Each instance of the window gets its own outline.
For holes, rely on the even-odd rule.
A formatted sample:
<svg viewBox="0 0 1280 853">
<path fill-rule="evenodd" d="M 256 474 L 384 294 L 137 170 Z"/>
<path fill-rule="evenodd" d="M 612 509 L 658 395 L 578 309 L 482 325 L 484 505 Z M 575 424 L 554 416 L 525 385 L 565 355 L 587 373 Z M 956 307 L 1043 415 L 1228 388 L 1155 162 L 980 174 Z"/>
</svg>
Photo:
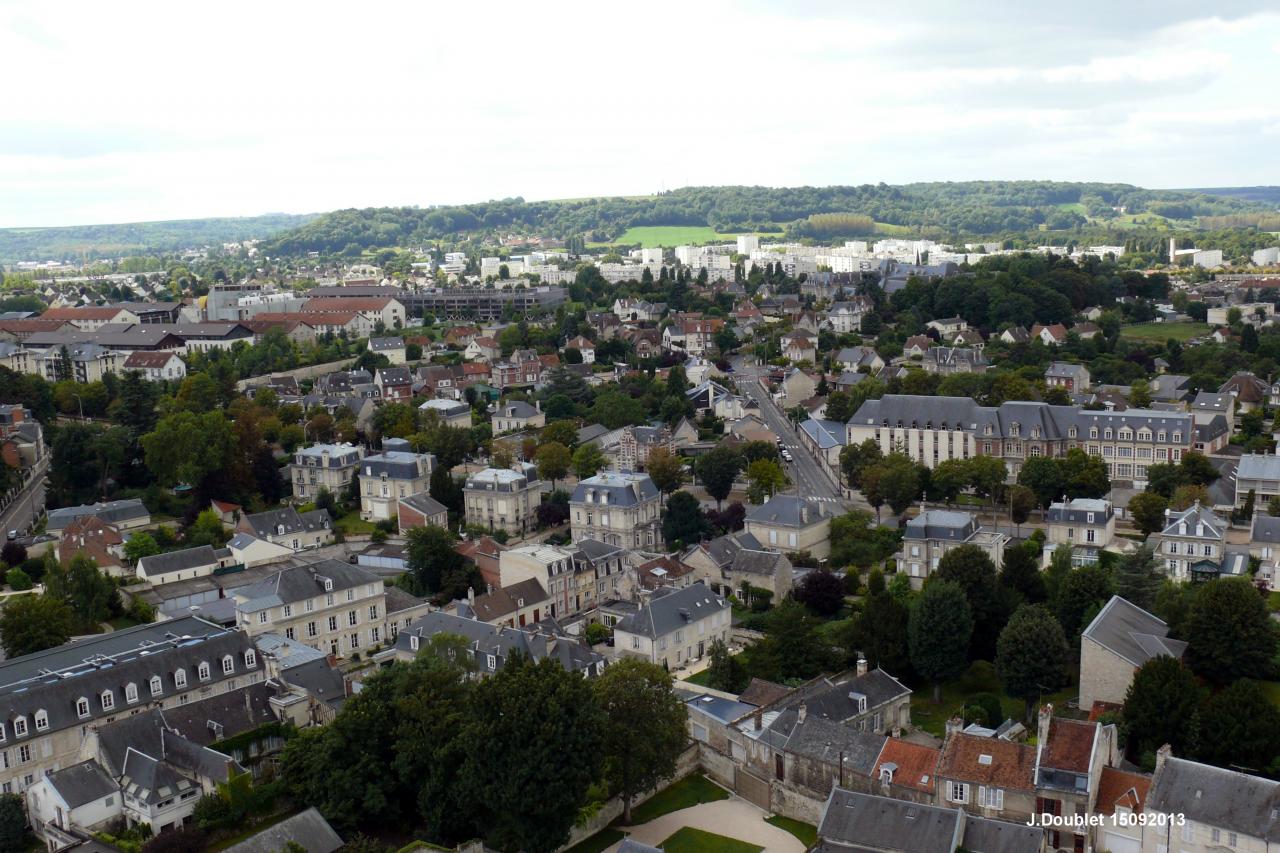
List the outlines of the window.
<svg viewBox="0 0 1280 853">
<path fill-rule="evenodd" d="M 22 744 L 18 750 L 18 763 L 21 764 L 29 763 L 32 757 L 30 745 L 28 744 Z"/>
<path fill-rule="evenodd" d="M 359 648 L 359 633 L 352 633 L 350 636 L 350 648 L 354 650 Z"/>
<path fill-rule="evenodd" d="M 336 616 L 330 616 L 328 619 L 328 631 L 333 632 L 337 630 L 338 625 Z"/>
<path fill-rule="evenodd" d="M 292 606 L 287 604 L 283 606 L 283 617 L 288 618 L 292 616 Z"/>
<path fill-rule="evenodd" d="M 139 692 L 136 683 L 132 683 L 127 684 L 125 690 L 126 702 L 131 704 L 137 702 L 139 698 Z"/>
<path fill-rule="evenodd" d="M 307 637 L 315 637 L 318 635 L 317 624 L 315 621 L 312 621 L 307 623 Z"/>
<path fill-rule="evenodd" d="M 326 578 L 324 581 L 324 588 L 327 592 L 332 591 L 333 587 L 333 580 Z M 330 595 L 329 600 L 330 605 L 332 602 L 332 598 Z"/>
<path fill-rule="evenodd" d="M 89 701 L 84 697 L 80 697 L 76 703 L 77 716 L 81 718 L 85 718 L 89 716 L 90 712 Z"/>
<path fill-rule="evenodd" d="M 334 606 L 334 597 L 331 593 L 326 596 L 326 606 Z"/>
<path fill-rule="evenodd" d="M 28 725 L 25 717 L 21 716 L 14 719 L 14 731 L 16 736 L 21 737 L 25 737 L 28 733 Z"/>
<path fill-rule="evenodd" d="M 949 782 L 949 800 L 958 803 L 967 803 L 967 785 L 963 783 Z"/>
<path fill-rule="evenodd" d="M 104 690 L 101 695 L 101 705 L 104 710 L 112 710 L 114 707 L 114 693 L 110 690 Z"/>
<path fill-rule="evenodd" d="M 358 623 L 358 616 L 357 611 L 353 610 L 349 612 L 348 622 L 349 620 L 349 626 L 356 626 Z"/>
<path fill-rule="evenodd" d="M 286 628 L 285 633 L 286 638 L 290 640 L 295 640 L 295 630 L 292 626 L 288 628 Z"/>
<path fill-rule="evenodd" d="M 256 652 L 251 649 L 244 652 L 244 662 L 246 667 L 251 669 L 256 667 Z"/>
<path fill-rule="evenodd" d="M 1238 842 L 1238 837 L 1237 833 L 1233 832 L 1228 832 L 1228 846 L 1233 847 L 1237 846 Z"/>
<path fill-rule="evenodd" d="M 187 683 L 187 677 L 185 669 L 177 669 L 174 674 L 175 685 L 180 688 L 186 687 Z"/>
<path fill-rule="evenodd" d="M 260 624 L 266 624 L 268 621 L 268 611 L 263 611 L 259 612 L 258 616 L 258 620 Z"/>
<path fill-rule="evenodd" d="M 354 601 L 354 589 L 347 589 L 347 601 Z"/>
<path fill-rule="evenodd" d="M 496 657 L 491 654 L 486 655 L 486 665 L 489 670 L 492 670 L 496 669 Z"/>
<path fill-rule="evenodd" d="M 34 716 L 35 727 L 37 731 L 46 731 L 49 727 L 47 712 L 42 709 L 36 712 Z"/>
<path fill-rule="evenodd" d="M 979 788 L 979 805 L 985 807 L 996 809 L 1003 809 L 1003 789 L 989 788 L 984 786 Z"/>
<path fill-rule="evenodd" d="M 409 639 L 410 647 L 412 651 L 417 651 L 419 647 L 420 640 L 418 636 L 411 635 Z"/>
<path fill-rule="evenodd" d="M 308 599 L 305 604 L 305 608 L 306 612 L 311 612 L 314 608 L 314 599 Z"/>
<path fill-rule="evenodd" d="M 369 619 L 373 621 L 378 619 L 378 605 L 375 604 L 369 607 Z"/>
<path fill-rule="evenodd" d="M 161 678 L 157 676 L 152 676 L 149 683 L 150 692 L 153 697 L 158 696 L 162 693 L 163 687 Z"/>
<path fill-rule="evenodd" d="M 206 681 L 210 679 L 211 675 L 211 670 L 210 665 L 206 662 L 202 661 L 198 666 L 198 678 L 202 681 Z"/>
<path fill-rule="evenodd" d="M 1220 843 L 1221 839 L 1221 831 L 1218 827 L 1211 828 L 1211 841 L 1215 843 Z"/>
<path fill-rule="evenodd" d="M 222 658 L 222 671 L 224 675 L 231 674 L 234 670 L 234 660 L 232 656 L 227 655 Z"/>
<path fill-rule="evenodd" d="M 375 643 L 380 642 L 380 627 L 372 627 L 370 634 L 371 642 Z"/>
</svg>

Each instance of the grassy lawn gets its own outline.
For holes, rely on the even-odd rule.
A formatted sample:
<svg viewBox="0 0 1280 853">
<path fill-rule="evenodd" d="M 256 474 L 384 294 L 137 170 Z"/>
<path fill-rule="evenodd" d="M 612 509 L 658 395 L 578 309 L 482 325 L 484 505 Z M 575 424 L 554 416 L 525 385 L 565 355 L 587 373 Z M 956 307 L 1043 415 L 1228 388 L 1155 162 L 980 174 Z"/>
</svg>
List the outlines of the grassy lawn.
<svg viewBox="0 0 1280 853">
<path fill-rule="evenodd" d="M 1139 340 L 1146 340 L 1158 342 L 1164 342 L 1170 339 L 1185 341 L 1191 338 L 1208 333 L 1212 329 L 1208 324 L 1191 322 L 1177 322 L 1173 323 L 1146 323 L 1123 326 L 1120 331 L 1121 337 Z"/>
<path fill-rule="evenodd" d="M 1064 211 L 1076 213 L 1082 216 L 1087 216 L 1087 210 L 1084 204 L 1079 202 L 1073 203 L 1061 203 L 1057 205 L 1057 208 Z"/>
<path fill-rule="evenodd" d="M 817 828 L 813 825 L 789 818 L 776 815 L 765 819 L 767 823 L 784 830 L 796 837 L 808 849 L 816 843 L 817 837 Z"/>
<path fill-rule="evenodd" d="M 709 668 L 699 671 L 699 672 L 681 679 L 683 681 L 704 686 L 709 686 L 710 674 Z"/>
<path fill-rule="evenodd" d="M 686 826 L 670 836 L 660 845 L 665 853 L 761 853 L 763 847 Z"/>
<path fill-rule="evenodd" d="M 1269 611 L 1274 612 L 1280 612 L 1280 590 L 1278 590 L 1269 592 L 1267 602 Z"/>
<path fill-rule="evenodd" d="M 632 825 L 641 825 L 666 814 L 703 803 L 707 803 L 730 798 L 730 793 L 701 774 L 691 774 L 660 792 L 632 810 Z"/>
<path fill-rule="evenodd" d="M 615 240 L 614 244 L 639 244 L 644 248 L 667 247 L 733 241 L 738 234 L 718 232 L 709 226 L 641 226 L 630 228 Z M 780 237 L 782 232 L 757 232 L 764 236 Z"/>
<path fill-rule="evenodd" d="M 338 518 L 334 523 L 334 528 L 342 530 L 345 535 L 360 534 L 371 534 L 376 527 L 373 523 L 361 519 L 358 511 L 353 511 Z"/>
<path fill-rule="evenodd" d="M 1005 694 L 991 664 L 981 661 L 974 663 L 965 675 L 942 686 L 941 703 L 936 705 L 932 700 L 933 694 L 932 685 L 921 684 L 913 693 L 911 704 L 912 723 L 935 736 L 942 737 L 945 733 L 946 720 L 959 714 L 968 698 L 979 693 L 992 693 L 1000 698 L 1001 706 L 1005 717 L 1022 721 L 1025 709 L 1024 701 Z M 1053 703 L 1059 713 L 1065 708 L 1067 701 L 1078 696 L 1078 678 L 1073 673 L 1073 684 L 1053 694 L 1045 695 L 1043 701 Z"/>
<path fill-rule="evenodd" d="M 599 853 L 614 844 L 625 838 L 625 833 L 612 827 L 606 828 L 587 838 L 565 851 L 565 853 Z"/>
</svg>

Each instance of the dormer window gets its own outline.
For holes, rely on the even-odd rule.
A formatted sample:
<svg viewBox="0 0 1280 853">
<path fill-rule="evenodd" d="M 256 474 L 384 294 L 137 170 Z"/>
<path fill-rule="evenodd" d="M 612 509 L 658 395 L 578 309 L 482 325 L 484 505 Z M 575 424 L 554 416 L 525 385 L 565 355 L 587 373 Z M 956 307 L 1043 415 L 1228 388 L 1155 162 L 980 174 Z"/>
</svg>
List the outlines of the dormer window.
<svg viewBox="0 0 1280 853">
<path fill-rule="evenodd" d="M 333 587 L 333 580 L 326 578 L 324 581 L 324 588 L 326 592 L 332 591 Z"/>
<path fill-rule="evenodd" d="M 46 731 L 49 727 L 49 722 L 47 712 L 42 709 L 36 712 L 34 716 L 35 727 L 37 731 Z"/>
<path fill-rule="evenodd" d="M 1094 439 L 1098 439 L 1098 430 L 1096 426 L 1090 428 L 1089 438 Z"/>
<path fill-rule="evenodd" d="M 26 718 L 23 716 L 17 716 L 13 723 L 15 735 L 19 737 L 25 737 L 28 733 L 28 726 Z"/>
<path fill-rule="evenodd" d="M 222 671 L 224 675 L 228 675 L 234 672 L 234 660 L 232 656 L 227 655 L 222 658 Z"/>
<path fill-rule="evenodd" d="M 210 665 L 206 662 L 202 661 L 198 666 L 198 680 L 205 681 L 209 680 L 211 673 Z"/>
<path fill-rule="evenodd" d="M 163 686 L 162 679 L 158 676 L 152 676 L 149 683 L 150 694 L 154 697 L 160 696 L 163 691 Z"/>
<path fill-rule="evenodd" d="M 78 718 L 87 718 L 90 714 L 90 707 L 88 699 L 85 697 L 79 697 L 76 702 L 76 710 Z"/>
<path fill-rule="evenodd" d="M 254 650 L 251 649 L 244 652 L 244 661 L 246 668 L 252 669 L 256 667 L 256 654 Z"/>
<path fill-rule="evenodd" d="M 1128 429 L 1121 429 L 1118 434 L 1119 440 L 1124 441 L 1131 441 L 1133 437 L 1132 432 Z"/>
<path fill-rule="evenodd" d="M 1074 425 L 1068 428 L 1068 436 L 1073 439 L 1077 437 L 1077 429 Z"/>
<path fill-rule="evenodd" d="M 1176 444 L 1180 444 L 1182 441 L 1182 433 L 1174 431 L 1172 441 Z"/>
<path fill-rule="evenodd" d="M 138 689 L 136 683 L 130 683 L 126 685 L 125 692 L 126 702 L 131 704 L 137 702 L 139 697 Z"/>
<path fill-rule="evenodd" d="M 284 535 L 286 530 L 285 525 L 283 524 L 277 524 L 277 535 Z"/>
<path fill-rule="evenodd" d="M 1157 433 L 1157 438 L 1158 442 L 1162 443 L 1166 442 L 1166 438 L 1167 434 L 1163 429 Z"/>
<path fill-rule="evenodd" d="M 1104 430 L 1104 438 L 1108 440 L 1113 439 L 1113 430 L 1109 427 Z"/>
<path fill-rule="evenodd" d="M 185 669 L 177 669 L 174 674 L 175 685 L 179 688 L 185 688 L 187 685 L 187 677 Z"/>
<path fill-rule="evenodd" d="M 416 652 L 419 648 L 420 643 L 420 639 L 417 635 L 413 635 L 409 637 L 409 643 L 411 650 Z"/>
<path fill-rule="evenodd" d="M 1020 433 L 1020 425 L 1015 421 L 1010 428 L 1010 435 L 1017 437 Z"/>
<path fill-rule="evenodd" d="M 106 690 L 102 692 L 100 699 L 103 710 L 109 711 L 114 709 L 114 693 L 110 690 Z"/>
</svg>

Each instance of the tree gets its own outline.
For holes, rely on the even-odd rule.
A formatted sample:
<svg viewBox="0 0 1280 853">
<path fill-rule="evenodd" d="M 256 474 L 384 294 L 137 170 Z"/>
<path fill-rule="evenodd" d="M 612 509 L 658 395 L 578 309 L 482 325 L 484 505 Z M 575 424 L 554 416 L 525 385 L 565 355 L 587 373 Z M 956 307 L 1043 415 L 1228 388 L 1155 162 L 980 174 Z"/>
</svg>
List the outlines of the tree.
<svg viewBox="0 0 1280 853">
<path fill-rule="evenodd" d="M 539 436 L 540 443 L 544 445 L 553 442 L 557 442 L 572 450 L 578 445 L 577 430 L 572 421 L 566 420 L 552 421 L 544 427 Z"/>
<path fill-rule="evenodd" d="M 628 658 L 611 665 L 594 683 L 594 695 L 603 717 L 603 749 L 605 773 L 613 790 L 623 797 L 623 825 L 631 825 L 631 802 L 638 793 L 654 788 L 661 781 L 674 775 L 678 757 L 685 748 L 687 737 L 687 712 L 682 700 L 673 692 L 671 675 L 660 666 L 635 658 Z"/>
<path fill-rule="evenodd" d="M 711 644 L 708 653 L 709 660 L 707 682 L 710 687 L 737 695 L 748 686 L 749 676 L 746 669 L 738 658 L 731 653 L 722 639 L 714 639 Z"/>
<path fill-rule="evenodd" d="M 0 561 L 10 567 L 16 567 L 20 565 L 28 559 L 28 553 L 26 548 L 21 544 L 15 541 L 6 541 L 2 549 L 0 547 Z"/>
<path fill-rule="evenodd" d="M 1070 642 L 1074 643 L 1087 624 L 1085 617 L 1101 608 L 1112 595 L 1111 580 L 1107 571 L 1098 565 L 1085 565 L 1071 571 L 1063 577 L 1050 601 L 1053 610 Z"/>
<path fill-rule="evenodd" d="M 1202 586 L 1192 603 L 1186 629 L 1189 646 L 1186 653 L 1186 661 L 1193 671 L 1210 682 L 1221 685 L 1243 678 L 1267 678 L 1276 649 L 1276 635 L 1264 601 L 1247 578 L 1218 578 Z"/>
<path fill-rule="evenodd" d="M 992 503 L 993 517 L 995 499 L 1007 478 L 1007 466 L 1003 460 L 992 456 L 979 455 L 968 460 L 968 465 L 970 477 L 969 484 L 979 496 L 988 498 Z"/>
<path fill-rule="evenodd" d="M 807 573 L 793 589 L 793 597 L 817 615 L 828 618 L 835 615 L 844 604 L 844 583 L 842 579 L 826 569 L 817 569 Z"/>
<path fill-rule="evenodd" d="M 1169 508 L 1177 513 L 1189 508 L 1194 504 L 1199 503 L 1206 506 L 1210 503 L 1206 486 L 1194 484 L 1185 484 L 1177 487 L 1169 501 Z"/>
<path fill-rule="evenodd" d="M 138 531 L 131 534 L 124 546 L 125 558 L 135 565 L 139 559 L 160 553 L 160 548 L 153 536 L 143 531 Z"/>
<path fill-rule="evenodd" d="M 1038 505 L 1043 509 L 1047 509 L 1052 502 L 1064 495 L 1065 483 L 1062 469 L 1057 460 L 1043 456 L 1032 456 L 1024 462 L 1018 476 L 1018 484 L 1030 489 L 1035 495 Z"/>
<path fill-rule="evenodd" d="M 830 644 L 818 631 L 819 622 L 811 616 L 803 605 L 793 599 L 784 599 L 765 619 L 765 637 L 750 649 L 751 672 L 769 680 L 810 679 L 832 667 L 834 660 Z"/>
<path fill-rule="evenodd" d="M 20 567 L 15 567 L 8 570 L 5 574 L 3 579 L 13 591 L 26 591 L 33 589 L 34 583 L 29 575 Z"/>
<path fill-rule="evenodd" d="M 1115 580 L 1116 594 L 1144 610 L 1151 611 L 1164 578 L 1160 563 L 1151 546 L 1145 545 L 1122 557 L 1116 569 Z"/>
<path fill-rule="evenodd" d="M 62 600 L 46 595 L 24 595 L 11 598 L 0 612 L 0 643 L 9 659 L 62 645 L 67 642 L 76 629 L 76 617 L 70 606 Z"/>
<path fill-rule="evenodd" d="M 536 664 L 518 653 L 500 671 L 476 686 L 472 722 L 467 728 L 467 759 L 462 771 L 463 787 L 479 811 L 479 824 L 488 828 L 486 842 L 500 850 L 552 853 L 565 843 L 590 786 L 598 780 L 604 743 L 602 716 L 587 679 L 568 671 L 555 658 L 546 658 Z"/>
<path fill-rule="evenodd" d="M 1129 755 L 1136 757 L 1152 754 L 1164 744 L 1168 744 L 1180 755 L 1192 739 L 1196 713 L 1203 691 L 1192 673 L 1179 659 L 1166 655 L 1160 655 L 1149 660 L 1137 669 L 1126 693 L 1121 720 L 1121 727 Z"/>
<path fill-rule="evenodd" d="M 718 509 L 731 490 L 734 482 L 741 469 L 741 458 L 738 453 L 728 447 L 718 446 L 697 459 L 694 468 L 695 472 L 708 494 L 716 500 Z"/>
<path fill-rule="evenodd" d="M 404 578 L 410 592 L 416 595 L 437 595 L 446 600 L 464 595 L 470 584 L 468 564 L 454 548 L 455 539 L 451 531 L 432 525 L 410 528 L 405 538 L 406 561 L 409 573 Z"/>
<path fill-rule="evenodd" d="M 1015 484 L 1009 492 L 1011 519 L 1018 527 L 1018 532 L 1020 537 L 1020 526 L 1028 520 L 1037 500 L 1035 492 L 1031 489 L 1021 484 Z"/>
<path fill-rule="evenodd" d="M 1144 409 L 1150 406 L 1152 402 L 1152 398 L 1150 386 L 1144 381 L 1138 381 L 1131 384 L 1128 403 L 1131 408 Z"/>
<path fill-rule="evenodd" d="M 682 483 L 685 475 L 683 461 L 666 447 L 659 446 L 651 451 L 646 462 L 645 469 L 650 478 L 663 496 L 676 490 Z"/>
<path fill-rule="evenodd" d="M 931 500 L 940 501 L 949 506 L 969 484 L 969 469 L 968 460 L 962 459 L 948 459 L 940 462 L 932 471 L 929 481 L 929 496 Z"/>
<path fill-rule="evenodd" d="M 790 482 L 783 468 L 776 462 L 766 459 L 759 459 L 749 464 L 747 474 L 749 484 L 748 499 L 752 503 L 761 504 L 774 494 L 786 487 Z"/>
<path fill-rule="evenodd" d="M 571 453 L 565 445 L 555 441 L 544 444 L 538 448 L 535 455 L 539 476 L 550 480 L 554 491 L 555 481 L 562 478 L 568 473 L 572 460 Z"/>
<path fill-rule="evenodd" d="M 899 678 L 907 676 L 912 668 L 908 643 L 910 611 L 907 605 L 883 588 L 877 593 L 872 593 L 865 599 L 861 610 L 853 622 L 845 645 L 851 659 L 860 654 L 874 667 L 878 667 Z M 898 574 L 895 579 L 906 575 Z"/>
<path fill-rule="evenodd" d="M 1200 709 L 1194 753 L 1197 760 L 1223 767 L 1247 769 L 1254 772 L 1274 775 L 1280 760 L 1280 711 L 1259 683 L 1248 679 L 1239 679 L 1208 699 Z"/>
<path fill-rule="evenodd" d="M 968 650 L 973 629 L 973 617 L 963 589 L 952 581 L 931 578 L 911 607 L 908 625 L 908 640 L 912 666 L 922 677 L 934 684 L 934 704 L 941 703 L 941 682 L 957 677 L 964 672 L 968 664 Z"/>
<path fill-rule="evenodd" d="M 932 574 L 939 579 L 956 583 L 964 592 L 973 622 L 969 652 L 974 659 L 990 660 L 995 651 L 997 637 L 1006 615 L 999 591 L 996 570 L 991 558 L 977 545 L 962 545 L 947 551 Z"/>
<path fill-rule="evenodd" d="M 841 470 L 844 474 L 846 483 L 852 487 L 860 487 L 861 481 L 861 473 L 864 468 L 881 460 L 883 456 L 877 440 L 868 438 L 858 445 L 848 445 L 841 450 L 839 459 Z"/>
<path fill-rule="evenodd" d="M 1066 496 L 1071 499 L 1082 498 L 1102 498 L 1108 495 L 1111 485 L 1105 461 L 1100 457 L 1089 454 L 1079 448 L 1071 448 L 1060 462 Z"/>
<path fill-rule="evenodd" d="M 668 501 L 664 511 L 662 523 L 663 537 L 669 548 L 675 548 L 700 542 L 707 530 L 707 523 L 697 499 L 689 492 L 681 490 L 674 493 Z"/>
<path fill-rule="evenodd" d="M 1168 500 L 1163 496 L 1153 491 L 1145 491 L 1133 496 L 1129 501 L 1128 510 L 1135 524 L 1144 535 L 1149 536 L 1163 529 L 1165 520 L 1164 514 L 1168 506 Z"/>
<path fill-rule="evenodd" d="M 1033 604 L 1045 602 L 1046 596 L 1044 580 L 1040 573 L 1038 563 L 1038 550 L 1032 541 L 1020 545 L 1006 548 L 999 578 L 1000 586 L 1018 596 L 1022 601 Z"/>
<path fill-rule="evenodd" d="M 70 562 L 64 565 L 51 555 L 46 561 L 44 580 L 46 595 L 63 600 L 68 604 L 79 622 L 79 627 L 87 629 L 106 620 L 118 605 L 118 596 L 115 583 L 97 567 L 96 563 L 82 551 L 73 556 Z"/>
<path fill-rule="evenodd" d="M 183 540 L 186 547 L 191 548 L 207 545 L 217 548 L 222 546 L 232 536 L 223 524 L 220 515 L 211 509 L 202 511 L 191 525 L 184 532 Z"/>
<path fill-rule="evenodd" d="M 874 472 L 874 490 L 889 506 L 894 515 L 901 515 L 921 495 L 921 470 L 919 465 L 904 454 L 891 453 L 880 462 L 863 471 L 864 482 Z"/>
<path fill-rule="evenodd" d="M 580 445 L 574 452 L 572 458 L 572 466 L 575 474 L 579 480 L 588 478 L 595 475 L 605 464 L 606 460 L 598 446 L 589 443 Z"/>
<path fill-rule="evenodd" d="M 0 796 L 0 850 L 11 851 L 19 851 L 28 849 L 30 839 L 27 832 L 27 821 L 22 795 L 6 793 Z"/>
<path fill-rule="evenodd" d="M 181 484 L 200 485 L 208 476 L 229 470 L 236 447 L 236 441 L 229 422 L 220 411 L 210 411 L 199 414 L 183 411 L 167 416 L 158 422 L 154 431 L 145 435 L 141 439 L 146 465 L 161 484 L 170 486 Z"/>
<path fill-rule="evenodd" d="M 1066 681 L 1065 671 L 1069 650 L 1061 625 L 1044 606 L 1024 604 L 1015 612 L 999 635 L 995 663 L 996 671 L 1009 695 L 1023 699 L 1025 703 L 1025 719 L 1030 720 L 1039 695 L 1058 689 Z"/>
</svg>

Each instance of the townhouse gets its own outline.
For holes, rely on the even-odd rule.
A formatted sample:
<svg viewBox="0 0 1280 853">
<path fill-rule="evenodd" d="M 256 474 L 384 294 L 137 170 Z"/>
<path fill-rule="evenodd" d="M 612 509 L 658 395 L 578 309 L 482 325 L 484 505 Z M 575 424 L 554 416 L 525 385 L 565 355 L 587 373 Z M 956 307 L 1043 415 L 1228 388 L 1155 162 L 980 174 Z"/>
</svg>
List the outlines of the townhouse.
<svg viewBox="0 0 1280 853">
<path fill-rule="evenodd" d="M 745 519 L 745 528 L 765 549 L 788 553 L 806 552 L 818 559 L 826 558 L 830 551 L 829 535 L 832 515 L 825 504 L 788 494 L 774 494 L 762 505 L 749 507 Z"/>
<path fill-rule="evenodd" d="M 1246 453 L 1241 456 L 1235 472 L 1235 506 L 1242 509 L 1252 493 L 1255 508 L 1265 507 L 1270 499 L 1280 494 L 1280 457 L 1269 454 L 1256 454 Z"/>
<path fill-rule="evenodd" d="M 242 515 L 235 527 L 236 531 L 253 537 L 264 542 L 297 551 L 317 548 L 331 541 L 333 535 L 331 519 L 326 510 L 318 509 L 300 513 L 293 506 L 258 513 Z"/>
<path fill-rule="evenodd" d="M 647 474 L 624 472 L 604 472 L 578 482 L 570 499 L 571 534 L 574 541 L 586 538 L 596 539 L 607 544 L 631 548 L 653 548 L 662 544 L 659 491 Z"/>
<path fill-rule="evenodd" d="M 492 416 L 491 421 L 493 435 L 530 429 L 539 429 L 546 424 L 545 414 L 541 409 L 541 402 L 537 401 L 532 405 L 520 400 L 509 400 L 500 403 Z"/>
<path fill-rule="evenodd" d="M 1176 582 L 1184 582 L 1197 578 L 1203 579 L 1215 577 L 1220 573 L 1225 557 L 1224 548 L 1228 524 L 1210 509 L 1201 506 L 1198 500 L 1190 507 L 1181 511 L 1166 509 L 1163 529 L 1150 537 L 1158 557 L 1163 560 L 1167 575 Z"/>
<path fill-rule="evenodd" d="M 531 465 L 520 471 L 490 468 L 470 474 L 464 484 L 464 513 L 467 524 L 481 525 L 492 531 L 502 530 L 515 535 L 522 535 L 536 526 L 536 511 L 541 502 L 542 484 Z"/>
<path fill-rule="evenodd" d="M 431 639 L 442 634 L 464 637 L 476 678 L 490 677 L 504 666 L 509 658 L 518 654 L 537 662 L 548 659 L 557 661 L 566 671 L 592 677 L 600 676 L 606 665 L 606 659 L 577 639 L 569 636 L 545 620 L 525 627 L 494 626 L 482 621 L 435 611 L 422 616 L 398 633 L 394 648 L 394 659 L 408 661 L 430 647 Z"/>
<path fill-rule="evenodd" d="M 997 568 L 1002 567 L 1004 551 L 1011 539 L 1008 535 L 982 526 L 974 514 L 962 511 L 927 509 L 907 521 L 903 534 L 902 550 L 896 555 L 896 565 L 907 572 L 913 588 L 920 589 L 927 578 L 936 570 L 941 559 L 950 550 L 963 545 L 975 545 L 984 551 Z"/>
<path fill-rule="evenodd" d="M 1115 531 L 1115 517 L 1112 504 L 1104 499 L 1076 499 L 1052 502 L 1046 515 L 1047 529 L 1045 548 L 1046 559 L 1058 545 L 1069 545 L 1072 549 L 1072 563 L 1077 566 L 1097 564 L 1100 552 L 1111 545 Z"/>
<path fill-rule="evenodd" d="M 508 548 L 499 555 L 500 586 L 505 589 L 530 580 L 536 581 L 545 592 L 547 601 L 546 612 L 551 618 L 564 618 L 584 611 L 584 597 L 579 585 L 573 551 L 567 548 L 542 544 L 535 544 Z"/>
<path fill-rule="evenodd" d="M 470 428 L 472 424 L 471 408 L 464 402 L 438 398 L 428 400 L 419 405 L 419 410 L 425 413 L 434 413 L 444 425 L 463 428 Z"/>
<path fill-rule="evenodd" d="M 397 500 L 427 492 L 435 458 L 430 454 L 412 453 L 408 440 L 384 438 L 382 453 L 364 457 L 358 465 L 362 519 L 378 521 L 398 517 Z"/>
<path fill-rule="evenodd" d="M 1244 853 L 1266 853 L 1280 843 L 1280 782 L 1235 771 L 1174 757 L 1167 745 L 1156 752 L 1156 766 L 1142 810 L 1146 823 L 1142 828 L 1142 853 L 1158 853 L 1162 850 L 1176 849 L 1188 853 L 1211 853 L 1228 850 Z"/>
<path fill-rule="evenodd" d="M 1037 827 L 1013 824 L 967 813 L 961 809 L 925 805 L 832 787 L 819 817 L 817 851 L 873 851 L 877 853 L 956 853 L 960 851 L 981 851 L 985 853 L 1042 853 L 1045 843 L 1044 831 Z"/>
<path fill-rule="evenodd" d="M 728 602 L 699 582 L 681 589 L 665 588 L 656 590 L 614 625 L 615 650 L 621 655 L 638 657 L 674 670 L 703 657 L 713 641 L 728 642 L 732 610 Z"/>
<path fill-rule="evenodd" d="M 367 346 L 368 350 L 376 355 L 386 356 L 391 365 L 404 365 L 407 360 L 407 347 L 404 338 L 398 337 L 370 337 Z"/>
<path fill-rule="evenodd" d="M 341 497 L 348 490 L 364 456 L 364 448 L 345 443 L 333 444 L 318 444 L 295 451 L 292 461 L 288 466 L 288 474 L 294 499 L 302 502 L 313 501 L 321 489 L 326 489 L 336 497 Z"/>
<path fill-rule="evenodd" d="M 1045 376 L 1046 386 L 1063 388 L 1069 393 L 1085 392 L 1090 387 L 1091 379 L 1087 366 L 1082 365 L 1055 361 L 1046 369 Z"/>
<path fill-rule="evenodd" d="M 130 353 L 121 364 L 121 370 L 125 372 L 138 371 L 147 381 L 181 381 L 186 375 L 186 364 L 175 351 L 157 351 L 151 352 L 139 351 Z"/>
</svg>

